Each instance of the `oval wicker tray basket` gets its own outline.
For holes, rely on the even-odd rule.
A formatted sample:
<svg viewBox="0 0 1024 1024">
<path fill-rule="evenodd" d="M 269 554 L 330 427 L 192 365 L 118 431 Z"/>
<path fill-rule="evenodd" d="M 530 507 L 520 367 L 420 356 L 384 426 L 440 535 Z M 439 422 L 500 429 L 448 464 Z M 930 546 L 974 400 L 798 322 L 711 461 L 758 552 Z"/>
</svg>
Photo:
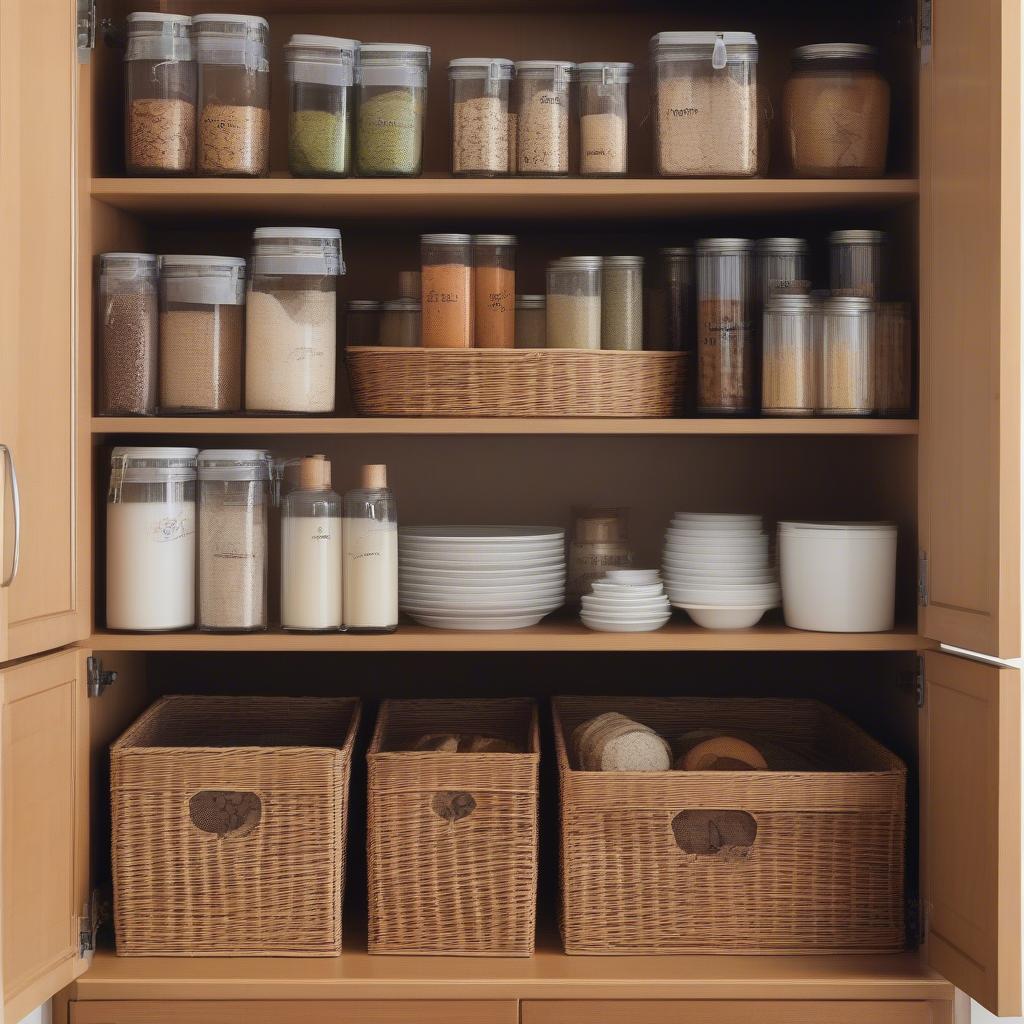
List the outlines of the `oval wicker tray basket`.
<svg viewBox="0 0 1024 1024">
<path fill-rule="evenodd" d="M 347 363 L 354 403 L 360 415 L 406 417 L 670 417 L 681 413 L 688 359 L 685 353 L 514 349 L 441 349 L 354 347 L 347 350 Z"/>
</svg>

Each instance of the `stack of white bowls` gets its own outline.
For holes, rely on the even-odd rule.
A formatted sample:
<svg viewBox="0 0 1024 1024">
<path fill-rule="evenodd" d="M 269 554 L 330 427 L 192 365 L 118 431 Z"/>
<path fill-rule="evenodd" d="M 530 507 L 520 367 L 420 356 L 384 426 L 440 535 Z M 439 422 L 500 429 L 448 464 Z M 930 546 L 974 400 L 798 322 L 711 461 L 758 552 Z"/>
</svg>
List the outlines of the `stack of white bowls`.
<svg viewBox="0 0 1024 1024">
<path fill-rule="evenodd" d="M 564 528 L 502 526 L 424 526 L 399 529 L 399 608 L 419 623 L 431 627 L 464 630 L 507 630 L 532 626 L 564 604 L 566 574 Z"/>
<path fill-rule="evenodd" d="M 779 606 L 781 596 L 777 573 L 771 557 L 770 544 L 760 515 L 697 513 L 677 513 L 667 530 L 663 558 L 663 572 L 667 592 L 673 605 L 685 610 L 697 625 L 711 629 L 740 629 L 754 626 L 769 609 Z"/>
<path fill-rule="evenodd" d="M 645 632 L 659 629 L 667 623 L 671 615 L 670 602 L 664 591 L 660 575 L 656 569 L 646 570 L 609 570 L 603 578 L 592 583 L 592 594 L 582 596 L 581 619 L 586 626 L 594 631 L 617 632 Z"/>
</svg>

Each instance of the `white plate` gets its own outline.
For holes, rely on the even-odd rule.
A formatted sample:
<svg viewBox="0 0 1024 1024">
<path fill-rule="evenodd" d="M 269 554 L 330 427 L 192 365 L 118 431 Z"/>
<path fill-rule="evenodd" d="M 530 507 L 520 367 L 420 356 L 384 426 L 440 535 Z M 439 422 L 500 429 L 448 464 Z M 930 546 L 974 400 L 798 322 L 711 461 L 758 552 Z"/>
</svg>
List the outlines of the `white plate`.
<svg viewBox="0 0 1024 1024">
<path fill-rule="evenodd" d="M 447 543 L 454 541 L 470 544 L 481 542 L 490 542 L 513 543 L 525 541 L 544 541 L 554 538 L 563 539 L 565 534 L 564 528 L 523 526 L 471 526 L 444 525 L 440 526 L 401 526 L 399 533 L 400 539 L 405 537 L 418 539 L 427 542 L 436 541 Z"/>
<path fill-rule="evenodd" d="M 640 596 L 655 596 L 663 592 L 661 581 L 652 585 L 630 586 L 612 583 L 603 579 L 592 582 L 592 590 L 597 594 Z"/>
<path fill-rule="evenodd" d="M 645 586 L 657 582 L 659 575 L 659 571 L 656 567 L 651 569 L 634 569 L 628 570 L 622 569 L 608 570 L 603 579 L 607 582 L 629 586 Z"/>
<path fill-rule="evenodd" d="M 736 523 L 753 521 L 760 522 L 763 518 L 760 514 L 748 513 L 722 513 L 700 512 L 674 512 L 674 520 L 701 522 L 723 522 Z"/>
<path fill-rule="evenodd" d="M 681 586 L 688 586 L 694 589 L 701 589 L 731 591 L 738 589 L 756 589 L 762 587 L 779 586 L 779 577 L 769 572 L 760 577 L 745 579 L 710 579 L 702 577 L 688 577 L 682 574 L 671 577 L 667 584 L 677 589 Z"/>
<path fill-rule="evenodd" d="M 479 571 L 526 570 L 534 571 L 562 567 L 566 560 L 561 555 L 527 559 L 504 559 L 494 556 L 465 557 L 440 559 L 408 558 L 399 555 L 399 567 L 408 567 L 426 570 L 462 569 Z"/>
<path fill-rule="evenodd" d="M 581 616 L 581 620 L 586 627 L 595 631 L 614 632 L 644 632 L 655 631 L 666 625 L 670 617 L 652 619 L 645 621 L 621 621 L 589 616 Z"/>
<path fill-rule="evenodd" d="M 565 603 L 561 600 L 551 602 L 540 602 L 536 601 L 491 603 L 487 604 L 475 603 L 439 602 L 400 602 L 399 607 L 401 611 L 411 615 L 457 616 L 471 616 L 481 618 L 506 617 L 512 615 L 523 615 L 530 614 L 545 615 L 562 608 Z"/>
<path fill-rule="evenodd" d="M 665 547 L 680 549 L 692 549 L 716 551 L 720 550 L 729 551 L 757 549 L 766 549 L 769 545 L 770 538 L 765 534 L 746 536 L 734 540 L 718 537 L 705 539 L 692 537 L 692 535 L 678 535 L 666 534 L 665 541 Z"/>
<path fill-rule="evenodd" d="M 617 602 L 583 598 L 581 604 L 583 609 L 596 614 L 607 614 L 642 617 L 669 610 L 670 606 L 669 599 L 666 595 L 663 599 L 625 604 Z"/>
<path fill-rule="evenodd" d="M 743 607 L 716 607 L 691 605 L 683 607 L 695 624 L 707 629 L 745 629 L 755 626 L 771 606 L 760 605 Z"/>
<path fill-rule="evenodd" d="M 419 624 L 433 628 L 474 631 L 501 631 L 525 628 L 535 625 L 544 617 L 544 613 L 533 614 L 511 615 L 504 617 L 484 618 L 465 615 L 449 616 L 409 613 L 410 617 Z"/>
<path fill-rule="evenodd" d="M 564 584 L 560 581 L 542 584 L 514 585 L 500 585 L 483 587 L 475 586 L 424 584 L 403 581 L 400 586 L 402 591 L 414 594 L 446 596 L 444 595 L 474 597 L 485 600 L 495 595 L 518 595 L 529 594 L 546 595 L 564 591 Z"/>
</svg>

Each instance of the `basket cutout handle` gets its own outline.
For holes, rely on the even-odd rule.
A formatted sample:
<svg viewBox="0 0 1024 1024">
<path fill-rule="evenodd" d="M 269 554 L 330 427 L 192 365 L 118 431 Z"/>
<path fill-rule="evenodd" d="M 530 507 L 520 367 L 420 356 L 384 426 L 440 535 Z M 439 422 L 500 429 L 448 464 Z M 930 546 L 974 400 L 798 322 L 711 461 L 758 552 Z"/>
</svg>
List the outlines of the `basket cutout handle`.
<svg viewBox="0 0 1024 1024">
<path fill-rule="evenodd" d="M 757 835 L 757 823 L 753 816 L 743 811 L 726 809 L 681 810 L 672 820 L 672 830 L 675 843 L 684 853 L 700 856 L 718 856 L 724 859 L 749 856 Z"/>
<path fill-rule="evenodd" d="M 216 836 L 222 839 L 233 838 L 243 838 L 251 833 L 259 826 L 262 816 L 262 801 L 256 793 L 240 791 L 203 790 L 194 794 L 189 801 L 189 814 L 192 824 L 199 830 Z"/>
<path fill-rule="evenodd" d="M 477 804 L 475 799 L 469 792 L 461 791 L 437 791 L 431 801 L 431 807 L 435 814 L 451 824 L 468 817 L 476 808 Z"/>
</svg>

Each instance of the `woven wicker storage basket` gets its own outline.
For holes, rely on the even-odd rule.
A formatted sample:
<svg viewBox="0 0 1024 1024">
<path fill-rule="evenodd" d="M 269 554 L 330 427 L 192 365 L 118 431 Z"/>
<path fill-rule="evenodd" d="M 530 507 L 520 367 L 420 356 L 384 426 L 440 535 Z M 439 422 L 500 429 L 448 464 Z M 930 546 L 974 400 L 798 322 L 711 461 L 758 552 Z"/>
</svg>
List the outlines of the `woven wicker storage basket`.
<svg viewBox="0 0 1024 1024">
<path fill-rule="evenodd" d="M 681 413 L 688 361 L 685 353 L 564 350 L 439 349 L 354 347 L 347 350 L 347 364 L 354 402 L 359 413 L 364 416 L 433 417 L 668 417 Z"/>
<path fill-rule="evenodd" d="M 539 743 L 537 713 L 534 702 L 523 699 L 384 701 L 368 756 L 368 841 L 369 949 L 370 953 L 529 956 L 534 950 L 537 876 Z M 433 733 L 481 734 L 515 742 L 525 753 L 440 753 L 408 750 L 421 736 Z"/>
<path fill-rule="evenodd" d="M 112 845 L 117 953 L 121 955 L 258 956 L 331 956 L 340 954 L 347 800 L 352 747 L 359 717 L 358 701 L 350 699 L 173 696 L 160 699 L 117 740 L 111 750 Z"/>
<path fill-rule="evenodd" d="M 891 952 L 904 947 L 904 904 L 905 765 L 848 720 L 816 701 L 688 698 L 658 699 L 572 697 L 554 699 L 554 722 L 561 791 L 561 925 L 566 952 L 574 954 L 785 953 Z M 615 710 L 638 720 L 670 739 L 693 729 L 710 728 L 747 733 L 829 770 L 740 772 L 586 772 L 575 770 L 572 730 L 596 714 Z M 694 836 L 702 837 L 706 850 L 695 850 Z"/>
</svg>

